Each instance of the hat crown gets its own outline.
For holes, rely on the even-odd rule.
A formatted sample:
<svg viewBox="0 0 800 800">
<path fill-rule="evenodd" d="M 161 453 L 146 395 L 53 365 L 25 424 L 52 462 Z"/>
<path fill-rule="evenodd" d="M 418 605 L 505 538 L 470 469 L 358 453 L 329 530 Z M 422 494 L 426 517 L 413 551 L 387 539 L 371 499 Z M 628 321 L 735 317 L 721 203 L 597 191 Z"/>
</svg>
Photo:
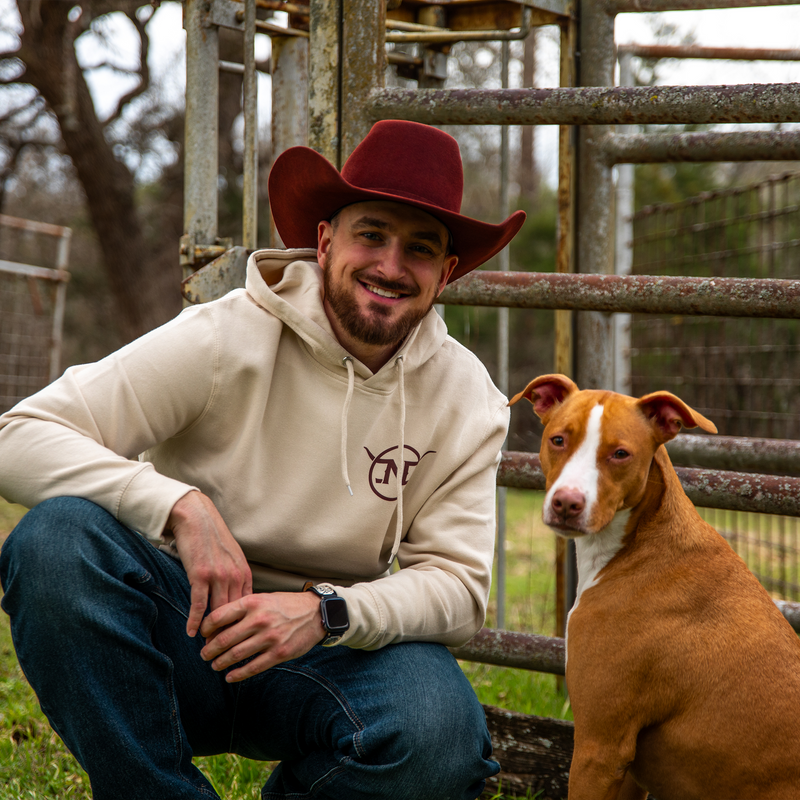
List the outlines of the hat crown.
<svg viewBox="0 0 800 800">
<path fill-rule="evenodd" d="M 403 197 L 416 202 L 421 202 L 460 214 L 463 190 L 463 168 L 458 144 L 450 135 L 429 126 L 412 122 L 391 120 L 376 123 L 348 159 L 341 172 L 342 177 L 353 186 L 363 189 Z"/>
</svg>

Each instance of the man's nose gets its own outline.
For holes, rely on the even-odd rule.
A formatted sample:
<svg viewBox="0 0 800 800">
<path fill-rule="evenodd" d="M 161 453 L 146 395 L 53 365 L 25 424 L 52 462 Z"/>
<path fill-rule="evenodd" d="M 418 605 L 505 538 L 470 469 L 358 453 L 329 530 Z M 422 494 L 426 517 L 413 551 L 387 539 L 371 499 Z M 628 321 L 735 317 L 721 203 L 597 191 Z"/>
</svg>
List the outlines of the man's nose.
<svg viewBox="0 0 800 800">
<path fill-rule="evenodd" d="M 382 249 L 380 264 L 378 265 L 381 272 L 387 279 L 396 280 L 403 278 L 407 272 L 407 268 L 405 262 L 405 250 L 401 242 L 389 243 L 386 247 Z"/>
</svg>

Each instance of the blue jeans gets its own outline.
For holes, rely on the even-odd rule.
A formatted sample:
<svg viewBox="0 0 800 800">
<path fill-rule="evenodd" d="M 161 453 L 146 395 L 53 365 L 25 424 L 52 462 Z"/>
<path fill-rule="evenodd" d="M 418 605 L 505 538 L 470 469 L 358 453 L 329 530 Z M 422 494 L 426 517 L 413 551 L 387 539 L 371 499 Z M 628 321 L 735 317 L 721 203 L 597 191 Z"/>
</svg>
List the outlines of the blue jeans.
<svg viewBox="0 0 800 800">
<path fill-rule="evenodd" d="M 90 776 L 95 800 L 182 800 L 219 797 L 192 761 L 192 756 L 231 752 L 256 760 L 280 761 L 261 792 L 264 800 L 315 798 L 433 800 L 477 798 L 487 777 L 497 773 L 482 709 L 456 662 L 443 645 L 407 642 L 373 651 L 316 647 L 304 656 L 232 685 L 200 658 L 203 637 L 190 638 L 184 633 L 191 589 L 182 566 L 94 504 L 77 498 L 48 500 L 29 512 L 9 537 L 0 554 L 0 577 L 5 593 L 1 606 L 10 616 L 13 639 L 21 665 L 50 722 Z"/>
</svg>

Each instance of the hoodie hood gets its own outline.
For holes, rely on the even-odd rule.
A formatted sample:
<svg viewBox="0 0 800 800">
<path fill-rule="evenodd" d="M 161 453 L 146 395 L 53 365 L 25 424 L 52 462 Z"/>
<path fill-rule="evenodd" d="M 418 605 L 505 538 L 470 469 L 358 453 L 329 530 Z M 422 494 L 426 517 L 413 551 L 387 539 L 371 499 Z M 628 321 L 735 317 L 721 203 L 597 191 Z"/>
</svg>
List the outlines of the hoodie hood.
<svg viewBox="0 0 800 800">
<path fill-rule="evenodd" d="M 373 388 L 396 382 L 395 369 L 397 358 L 402 356 L 405 373 L 408 374 L 429 360 L 443 345 L 447 337 L 447 327 L 437 312 L 431 309 L 388 362 L 376 373 L 350 354 L 336 339 L 323 306 L 323 283 L 322 270 L 316 260 L 316 250 L 311 248 L 298 248 L 286 250 L 270 249 L 256 251 L 250 255 L 247 266 L 246 291 L 256 303 L 270 312 L 292 329 L 305 343 L 316 360 L 330 368 L 344 370 L 343 358 L 351 358 L 357 381 L 363 381 Z"/>
</svg>

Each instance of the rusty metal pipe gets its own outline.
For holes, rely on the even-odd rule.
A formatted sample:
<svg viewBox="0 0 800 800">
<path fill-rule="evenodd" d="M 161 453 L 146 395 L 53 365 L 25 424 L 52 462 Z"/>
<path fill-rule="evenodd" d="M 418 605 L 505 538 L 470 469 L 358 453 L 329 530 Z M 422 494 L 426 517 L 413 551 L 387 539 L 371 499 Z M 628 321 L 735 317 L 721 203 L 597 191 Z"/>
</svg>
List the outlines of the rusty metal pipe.
<svg viewBox="0 0 800 800">
<path fill-rule="evenodd" d="M 800 132 L 790 131 L 714 132 L 672 134 L 606 134 L 597 144 L 609 164 L 630 164 L 680 162 L 790 161 L 800 159 Z"/>
<path fill-rule="evenodd" d="M 364 103 L 364 110 L 373 121 L 384 119 L 405 119 L 430 124 L 566 125 L 763 123 L 800 121 L 800 83 L 717 86 L 595 87 L 542 89 L 406 89 L 392 88 L 374 89 Z"/>
<path fill-rule="evenodd" d="M 450 649 L 457 659 L 525 669 L 559 675 L 565 675 L 565 640 L 541 635 L 483 628 L 464 646 Z"/>
<path fill-rule="evenodd" d="M 701 507 L 774 514 L 789 516 L 800 516 L 800 478 L 677 467 L 676 472 L 687 495 L 692 502 Z M 544 490 L 546 483 L 537 454 L 515 451 L 505 451 L 502 456 L 497 478 L 498 485 L 516 488 Z"/>
<path fill-rule="evenodd" d="M 760 61 L 800 61 L 800 49 L 781 49 L 708 47 L 693 45 L 658 45 L 624 44 L 617 47 L 618 55 L 626 54 L 643 58 L 665 58 Z"/>
<path fill-rule="evenodd" d="M 681 434 L 666 445 L 671 459 L 675 465 L 711 469 L 774 474 L 779 475 L 800 475 L 800 441 L 786 440 L 719 436 L 708 436 Z"/>
<path fill-rule="evenodd" d="M 455 305 L 504 306 L 523 308 L 585 310 L 613 312 L 749 317 L 800 318 L 800 281 L 771 279 L 697 278 L 584 274 L 578 275 L 543 273 L 477 271 L 451 284 L 440 297 L 439 302 Z"/>
</svg>

